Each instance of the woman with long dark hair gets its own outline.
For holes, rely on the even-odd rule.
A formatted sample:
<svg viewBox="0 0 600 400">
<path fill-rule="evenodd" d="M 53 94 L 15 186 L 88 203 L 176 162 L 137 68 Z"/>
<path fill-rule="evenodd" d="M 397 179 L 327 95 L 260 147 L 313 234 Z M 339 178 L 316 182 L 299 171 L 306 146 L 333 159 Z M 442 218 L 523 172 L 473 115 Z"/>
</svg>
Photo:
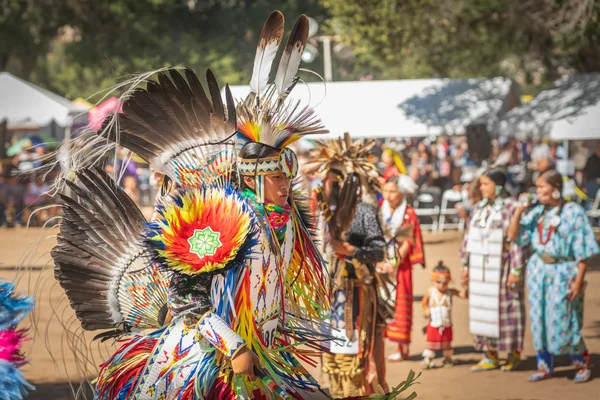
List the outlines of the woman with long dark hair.
<svg viewBox="0 0 600 400">
<path fill-rule="evenodd" d="M 511 219 L 517 204 L 516 200 L 507 196 L 505 186 L 507 179 L 503 171 L 499 169 L 489 169 L 480 178 L 480 189 L 483 199 L 473 209 L 461 251 L 464 267 L 463 276 L 469 278 L 470 331 L 473 336 L 475 348 L 484 352 L 484 358 L 472 368 L 473 372 L 500 369 L 512 372 L 520 363 L 520 355 L 523 345 L 524 328 L 525 324 L 524 295 L 522 278 L 523 266 L 521 249 L 508 240 L 507 234 Z M 505 365 L 500 366 L 498 351 L 509 352 Z"/>
<path fill-rule="evenodd" d="M 588 260 L 600 251 L 589 221 L 583 208 L 574 202 L 566 202 L 562 197 L 562 176 L 555 170 L 550 170 L 543 173 L 537 180 L 536 185 L 539 204 L 531 207 L 526 201 L 517 206 L 509 231 L 509 237 L 514 240 L 518 239 L 519 246 L 529 246 L 533 251 L 527 265 L 527 284 L 529 292 L 530 320 L 534 348 L 537 352 L 538 371 L 529 377 L 532 382 L 553 377 L 553 355 L 568 354 L 576 369 L 574 382 L 585 382 L 591 378 L 591 359 L 581 333 L 583 323 L 584 283 Z"/>
</svg>

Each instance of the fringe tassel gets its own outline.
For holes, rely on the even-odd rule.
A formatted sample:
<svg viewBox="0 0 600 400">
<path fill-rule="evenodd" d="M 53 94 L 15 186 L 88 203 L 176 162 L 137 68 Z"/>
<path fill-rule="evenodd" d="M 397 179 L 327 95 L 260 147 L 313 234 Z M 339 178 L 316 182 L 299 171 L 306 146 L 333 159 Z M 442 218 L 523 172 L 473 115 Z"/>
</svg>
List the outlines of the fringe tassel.
<svg viewBox="0 0 600 400">
<path fill-rule="evenodd" d="M 25 380 L 20 371 L 16 366 L 9 362 L 4 360 L 0 360 L 0 399 L 23 400 L 29 390 L 34 390 L 34 387 Z"/>
<path fill-rule="evenodd" d="M 141 373 L 142 373 L 163 330 L 160 330 L 148 336 L 135 336 L 117 350 L 113 356 L 100 366 L 100 371 L 96 387 L 96 398 L 100 400 L 127 400 L 134 390 Z"/>
<path fill-rule="evenodd" d="M 8 361 L 17 365 L 21 365 L 26 362 L 20 351 L 21 346 L 25 340 L 26 330 L 22 329 L 23 330 L 16 330 L 0 331 L 0 360 Z"/>
</svg>

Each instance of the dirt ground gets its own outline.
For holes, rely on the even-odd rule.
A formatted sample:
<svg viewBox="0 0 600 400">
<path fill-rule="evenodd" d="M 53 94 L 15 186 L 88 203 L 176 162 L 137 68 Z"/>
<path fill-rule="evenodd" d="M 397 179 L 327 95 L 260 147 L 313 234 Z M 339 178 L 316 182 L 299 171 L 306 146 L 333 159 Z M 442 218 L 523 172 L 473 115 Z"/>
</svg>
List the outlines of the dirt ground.
<svg viewBox="0 0 600 400">
<path fill-rule="evenodd" d="M 525 361 L 519 370 L 511 373 L 497 371 L 474 373 L 470 372 L 470 367 L 479 360 L 480 354 L 474 351 L 468 331 L 468 311 L 467 302 L 456 298 L 453 312 L 455 357 L 457 365 L 451 368 L 439 368 L 422 372 L 418 385 L 414 386 L 419 399 L 499 399 L 522 400 L 583 399 L 600 398 L 600 280 L 600 259 L 592 260 L 587 277 L 588 285 L 585 301 L 585 324 L 583 333 L 596 367 L 592 381 L 582 384 L 574 384 L 571 380 L 573 371 L 565 357 L 558 358 L 557 378 L 539 383 L 529 383 L 526 378 L 535 368 L 535 358 L 528 326 L 525 341 Z M 67 346 L 71 342 L 77 346 L 78 337 L 66 338 L 55 314 L 59 314 L 73 326 L 77 326 L 77 320 L 69 319 L 72 314 L 59 288 L 54 284 L 48 251 L 53 247 L 55 230 L 17 229 L 8 230 L 3 227 L 0 231 L 0 276 L 9 280 L 20 276 L 18 284 L 21 291 L 36 295 L 38 304 L 31 320 L 25 320 L 23 327 L 29 326 L 34 338 L 26 344 L 24 350 L 30 362 L 25 368 L 25 375 L 38 389 L 28 398 L 33 399 L 68 399 L 73 397 L 68 381 L 78 382 L 74 359 Z M 410 351 L 410 360 L 399 363 L 387 363 L 387 381 L 394 386 L 402 381 L 411 369 L 420 372 L 420 355 L 424 347 L 424 337 L 421 330 L 425 323 L 419 303 L 429 283 L 430 269 L 441 258 L 451 269 L 457 286 L 460 267 L 458 252 L 462 235 L 457 232 L 446 232 L 437 235 L 425 234 L 425 245 L 428 270 L 414 270 L 415 303 L 414 307 L 413 342 Z M 93 352 L 95 359 L 89 362 L 90 366 L 100 363 L 111 352 L 109 347 L 95 344 Z M 32 272 L 26 274 L 18 270 L 21 265 L 28 265 Z M 385 347 L 388 354 L 395 350 L 393 344 L 389 343 Z M 316 379 L 323 379 L 318 370 L 314 370 Z M 90 354 L 81 353 L 79 359 L 84 358 Z M 91 339 L 94 335 L 87 335 L 84 341 Z M 53 311 L 51 304 L 60 304 Z"/>
</svg>

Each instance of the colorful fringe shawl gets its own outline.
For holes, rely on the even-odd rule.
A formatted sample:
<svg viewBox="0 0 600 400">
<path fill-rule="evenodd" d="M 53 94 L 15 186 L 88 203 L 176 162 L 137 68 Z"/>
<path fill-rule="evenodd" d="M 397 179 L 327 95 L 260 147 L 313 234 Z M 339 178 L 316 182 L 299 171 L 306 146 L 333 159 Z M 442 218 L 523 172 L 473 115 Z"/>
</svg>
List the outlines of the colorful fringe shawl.
<svg viewBox="0 0 600 400">
<path fill-rule="evenodd" d="M 271 247 L 263 241 L 256 242 L 256 234 L 252 234 L 254 245 L 258 246 L 251 255 L 246 255 L 246 261 L 233 267 L 219 270 L 223 275 L 218 286 L 219 293 L 211 293 L 211 298 L 222 300 L 213 302 L 214 312 L 244 340 L 248 349 L 252 350 L 258 357 L 262 368 L 257 375 L 260 379 L 253 382 L 232 373 L 230 362 L 221 352 L 200 343 L 200 352 L 182 352 L 172 358 L 168 368 L 161 376 L 169 386 L 168 377 L 177 373 L 184 364 L 187 371 L 191 371 L 175 397 L 183 399 L 222 398 L 227 399 L 256 397 L 260 394 L 268 399 L 291 398 L 301 398 L 300 390 L 306 392 L 318 390 L 318 384 L 297 359 L 316 365 L 310 357 L 319 355 L 324 348 L 320 343 L 329 338 L 320 332 L 326 331 L 323 324 L 328 307 L 329 295 L 325 281 L 324 263 L 314 244 L 304 216 L 295 204 L 291 205 L 287 229 L 293 226 L 294 236 L 288 251 L 292 253 L 289 265 L 280 267 L 287 271 L 281 280 L 284 303 L 279 317 L 280 322 L 272 346 L 268 347 L 263 338 L 261 328 L 255 319 L 250 288 L 250 266 L 261 251 L 279 253 L 281 244 L 267 212 L 253 201 L 241 198 L 241 202 L 250 205 L 252 217 L 268 236 Z M 102 367 L 97 386 L 99 399 L 126 399 L 137 394 L 136 387 L 147 372 L 149 361 L 161 348 L 180 318 L 172 321 L 168 327 L 146 336 L 135 336 L 125 343 Z M 177 206 L 182 210 L 174 212 L 163 209 L 161 213 L 162 221 L 152 228 L 162 227 L 166 233 L 170 226 L 181 230 L 184 225 L 180 218 L 193 219 L 193 213 L 186 209 L 187 205 L 201 206 L 193 199 L 186 199 L 186 194 L 179 194 Z M 168 264 L 179 273 L 201 272 L 203 268 L 196 264 L 186 262 L 187 266 Z M 154 245 L 165 250 L 169 247 L 160 245 L 161 240 L 156 240 Z M 214 230 L 220 226 L 216 220 Z M 272 210 L 281 214 L 281 209 Z M 181 239 L 174 238 L 171 243 Z"/>
<path fill-rule="evenodd" d="M 16 327 L 21 320 L 30 312 L 33 307 L 33 300 L 30 296 L 21 298 L 14 296 L 14 284 L 7 282 L 0 282 L 0 399 L 20 400 L 24 398 L 29 390 L 34 390 L 34 387 L 25 380 L 18 368 L 26 363 L 26 362 L 20 350 L 26 334 L 26 330 L 17 330 Z"/>
</svg>

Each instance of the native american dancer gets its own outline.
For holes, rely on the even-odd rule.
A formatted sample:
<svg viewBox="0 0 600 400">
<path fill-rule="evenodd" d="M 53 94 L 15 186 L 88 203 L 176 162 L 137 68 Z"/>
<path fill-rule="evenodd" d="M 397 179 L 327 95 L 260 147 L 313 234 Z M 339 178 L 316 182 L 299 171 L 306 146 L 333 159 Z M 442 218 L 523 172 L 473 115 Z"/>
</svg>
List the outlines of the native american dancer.
<svg viewBox="0 0 600 400">
<path fill-rule="evenodd" d="M 175 191 L 158 204 L 156 221 L 149 223 L 115 182 L 100 170 L 79 168 L 74 181 L 66 182 L 74 195 L 63 196 L 65 216 L 53 255 L 56 277 L 65 290 L 85 330 L 111 329 L 101 337 L 119 336 L 121 346 L 101 367 L 96 386 L 96 399 L 149 399 L 320 398 L 319 386 L 299 362 L 323 348 L 323 317 L 329 303 L 324 264 L 311 238 L 311 226 L 300 194 L 290 187 L 298 168 L 297 157 L 287 146 L 305 135 L 326 132 L 310 108 L 301 108 L 286 98 L 297 81 L 296 74 L 308 35 L 308 17 L 301 16 L 292 30 L 273 83 L 268 84 L 270 70 L 284 32 L 283 15 L 277 11 L 269 16 L 261 35 L 248 97 L 236 107 L 227 86 L 224 105 L 215 75 L 207 71 L 208 94 L 192 70 L 162 72 L 144 88 L 131 91 L 120 114 L 111 118 L 97 134 L 132 151 L 177 185 Z M 158 329 L 148 334 L 139 330 L 148 328 Z"/>
<path fill-rule="evenodd" d="M 555 355 L 568 355 L 576 370 L 573 382 L 585 382 L 591 379 L 591 358 L 582 334 L 585 282 L 585 276 L 589 259 L 600 252 L 592 227 L 583 208 L 574 202 L 567 202 L 562 198 L 563 180 L 557 170 L 550 170 L 541 174 L 536 183 L 539 203 L 530 208 L 528 204 L 519 204 L 515 212 L 509 234 L 519 245 L 530 247 L 534 251 L 527 264 L 527 282 L 529 297 L 530 322 L 534 348 L 537 352 L 537 361 L 538 371 L 530 376 L 530 381 L 538 381 L 553 377 Z"/>
<path fill-rule="evenodd" d="M 0 282 L 0 399 L 5 400 L 20 400 L 26 397 L 28 390 L 34 390 L 33 386 L 28 383 L 22 375 L 19 367 L 25 364 L 26 362 L 20 350 L 25 338 L 26 331 L 22 329 L 17 329 L 17 325 L 33 309 L 33 299 L 30 297 L 17 297 L 14 292 L 15 290 L 14 284 L 10 282 Z"/>
<path fill-rule="evenodd" d="M 493 169 L 484 173 L 480 178 L 480 189 L 484 199 L 474 207 L 461 249 L 461 256 L 464 267 L 464 275 L 468 274 L 470 331 L 473 336 L 476 349 L 484 351 L 484 358 L 471 369 L 475 371 L 493 370 L 500 368 L 504 371 L 512 371 L 521 363 L 520 356 L 523 346 L 525 321 L 524 286 L 522 281 L 524 256 L 522 248 L 508 240 L 507 233 L 513 213 L 517 204 L 515 199 L 506 197 L 504 186 L 506 182 L 506 175 L 500 169 Z M 508 357 L 506 363 L 500 367 L 498 351 L 508 351 Z"/>
<path fill-rule="evenodd" d="M 373 393 L 380 386 L 386 390 L 382 335 L 385 328 L 385 319 L 378 312 L 375 264 L 383 260 L 385 242 L 378 218 L 375 201 L 367 202 L 377 184 L 378 174 L 374 166 L 367 161 L 368 154 L 374 143 L 361 141 L 353 143 L 348 134 L 342 139 L 320 144 L 314 159 L 306 164 L 305 169 L 309 174 L 317 171 L 325 174 L 322 188 L 317 189 L 318 202 L 321 206 L 321 220 L 318 227 L 322 230 L 324 252 L 329 263 L 329 272 L 333 284 L 332 321 L 333 333 L 342 340 L 331 343 L 331 354 L 324 354 L 323 369 L 329 376 L 331 394 L 338 397 Z"/>
<path fill-rule="evenodd" d="M 413 180 L 407 175 L 399 175 L 391 178 L 384 184 L 382 193 L 385 200 L 380 209 L 380 215 L 386 241 L 386 259 L 377 266 L 379 271 L 394 275 L 396 286 L 394 304 L 394 317 L 387 326 L 386 337 L 391 340 L 398 343 L 398 352 L 389 355 L 387 360 L 394 361 L 405 360 L 409 354 L 409 346 L 411 339 L 413 308 L 413 292 L 412 271 L 413 265 L 421 265 L 424 269 L 425 265 L 423 242 L 418 218 L 413 208 L 408 204 L 406 196 L 414 194 L 417 188 Z M 405 234 L 408 238 L 403 238 L 401 234 Z M 408 232 L 402 233 L 403 229 Z"/>
</svg>

